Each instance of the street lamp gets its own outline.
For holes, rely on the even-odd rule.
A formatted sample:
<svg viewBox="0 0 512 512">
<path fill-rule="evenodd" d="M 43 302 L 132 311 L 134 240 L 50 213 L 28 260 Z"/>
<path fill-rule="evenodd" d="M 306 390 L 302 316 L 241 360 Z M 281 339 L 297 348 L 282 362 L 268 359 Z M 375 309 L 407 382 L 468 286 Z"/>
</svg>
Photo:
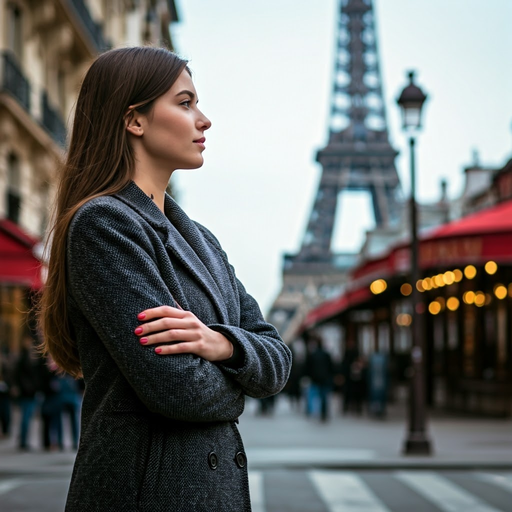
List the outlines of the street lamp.
<svg viewBox="0 0 512 512">
<path fill-rule="evenodd" d="M 415 193 L 416 183 L 415 176 L 415 134 L 421 126 L 421 115 L 423 105 L 427 98 L 420 88 L 414 84 L 414 71 L 408 74 L 410 82 L 403 90 L 397 101 L 402 111 L 403 128 L 409 135 L 410 157 L 410 227 L 411 249 L 410 254 L 411 280 L 413 291 L 411 296 L 412 304 L 412 348 L 411 353 L 412 373 L 409 401 L 409 422 L 407 435 L 404 445 L 404 453 L 412 455 L 431 455 L 431 443 L 426 432 L 425 353 L 425 340 L 422 323 L 420 293 L 416 285 L 420 278 L 419 269 L 418 245 L 417 208 Z"/>
</svg>

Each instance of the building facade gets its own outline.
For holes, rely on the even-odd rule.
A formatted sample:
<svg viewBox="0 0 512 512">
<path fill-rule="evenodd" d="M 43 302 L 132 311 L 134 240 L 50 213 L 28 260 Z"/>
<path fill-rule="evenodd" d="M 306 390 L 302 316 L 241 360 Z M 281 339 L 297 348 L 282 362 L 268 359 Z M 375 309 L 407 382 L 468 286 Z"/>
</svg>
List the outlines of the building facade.
<svg viewBox="0 0 512 512">
<path fill-rule="evenodd" d="M 27 312 L 30 307 L 29 292 L 41 286 L 41 277 L 38 273 L 41 244 L 49 218 L 49 210 L 54 194 L 56 170 L 65 153 L 66 140 L 80 83 L 90 64 L 98 54 L 110 48 L 149 43 L 173 48 L 170 28 L 171 22 L 178 21 L 176 6 L 173 0 L 0 0 L 0 278 L 0 347 L 16 350 L 27 327 Z"/>
</svg>

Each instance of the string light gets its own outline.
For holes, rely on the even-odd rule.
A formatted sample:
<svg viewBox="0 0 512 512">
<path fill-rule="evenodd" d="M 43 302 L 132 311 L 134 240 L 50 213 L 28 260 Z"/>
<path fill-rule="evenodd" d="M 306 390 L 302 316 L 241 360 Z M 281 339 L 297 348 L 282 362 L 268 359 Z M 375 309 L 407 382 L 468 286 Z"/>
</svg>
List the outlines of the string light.
<svg viewBox="0 0 512 512">
<path fill-rule="evenodd" d="M 412 286 L 408 283 L 404 283 L 400 288 L 402 295 L 407 296 L 411 295 L 412 291 Z"/>
<path fill-rule="evenodd" d="M 370 286 L 370 289 L 373 294 L 377 295 L 383 293 L 387 288 L 387 284 L 385 280 L 383 279 L 380 279 L 373 281 Z"/>
<path fill-rule="evenodd" d="M 486 272 L 490 275 L 494 275 L 497 271 L 498 269 L 498 265 L 493 261 L 489 261 L 485 264 L 484 268 Z"/>
<path fill-rule="evenodd" d="M 472 265 L 467 265 L 464 270 L 464 274 L 467 279 L 472 279 L 476 276 L 477 272 L 476 268 Z"/>
</svg>

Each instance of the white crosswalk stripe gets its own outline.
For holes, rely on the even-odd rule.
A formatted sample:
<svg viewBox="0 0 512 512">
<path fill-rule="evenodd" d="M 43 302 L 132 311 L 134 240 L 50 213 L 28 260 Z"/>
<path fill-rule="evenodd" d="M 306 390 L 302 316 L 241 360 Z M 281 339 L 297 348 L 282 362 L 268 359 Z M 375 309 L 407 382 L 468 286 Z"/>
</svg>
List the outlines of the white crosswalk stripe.
<svg viewBox="0 0 512 512">
<path fill-rule="evenodd" d="M 264 490 L 263 473 L 260 471 L 250 471 L 248 475 L 249 477 L 249 485 L 251 498 L 252 512 L 265 512 L 264 497 Z"/>
<path fill-rule="evenodd" d="M 396 473 L 397 478 L 420 494 L 438 507 L 444 512 L 500 512 L 499 510 L 486 504 L 477 497 L 441 476 L 433 472 L 427 471 L 419 471 L 415 472 L 400 472 Z"/>
<path fill-rule="evenodd" d="M 390 512 L 388 508 L 377 498 L 371 490 L 360 477 L 353 473 L 348 472 L 318 471 L 310 471 L 309 475 L 322 499 L 330 512 Z"/>
<path fill-rule="evenodd" d="M 22 480 L 18 479 L 14 479 L 12 480 L 8 480 L 1 482 L 0 483 L 0 495 L 8 492 L 20 486 L 24 483 Z"/>
<path fill-rule="evenodd" d="M 512 473 L 499 474 L 493 473 L 476 473 L 475 475 L 478 479 L 487 483 L 493 484 L 507 491 L 512 492 Z"/>
</svg>

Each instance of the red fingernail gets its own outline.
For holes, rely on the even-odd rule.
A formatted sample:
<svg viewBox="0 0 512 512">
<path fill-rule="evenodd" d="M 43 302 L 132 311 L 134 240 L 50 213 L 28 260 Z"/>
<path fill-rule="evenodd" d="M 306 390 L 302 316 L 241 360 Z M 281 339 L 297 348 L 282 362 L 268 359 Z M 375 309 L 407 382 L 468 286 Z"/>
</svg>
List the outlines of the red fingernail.
<svg viewBox="0 0 512 512">
<path fill-rule="evenodd" d="M 141 338 L 140 341 L 141 344 L 147 344 L 148 340 L 147 338 Z"/>
<path fill-rule="evenodd" d="M 137 335 L 142 333 L 143 331 L 142 327 L 137 327 L 139 328 L 136 328 L 134 332 L 136 333 L 134 334 L 138 334 Z"/>
<path fill-rule="evenodd" d="M 157 353 L 161 353 L 162 349 L 163 348 L 157 347 L 159 348 L 155 348 L 155 352 Z"/>
<path fill-rule="evenodd" d="M 143 320 L 146 316 L 146 314 L 144 313 L 139 313 L 137 316 L 137 317 L 139 320 Z"/>
</svg>

